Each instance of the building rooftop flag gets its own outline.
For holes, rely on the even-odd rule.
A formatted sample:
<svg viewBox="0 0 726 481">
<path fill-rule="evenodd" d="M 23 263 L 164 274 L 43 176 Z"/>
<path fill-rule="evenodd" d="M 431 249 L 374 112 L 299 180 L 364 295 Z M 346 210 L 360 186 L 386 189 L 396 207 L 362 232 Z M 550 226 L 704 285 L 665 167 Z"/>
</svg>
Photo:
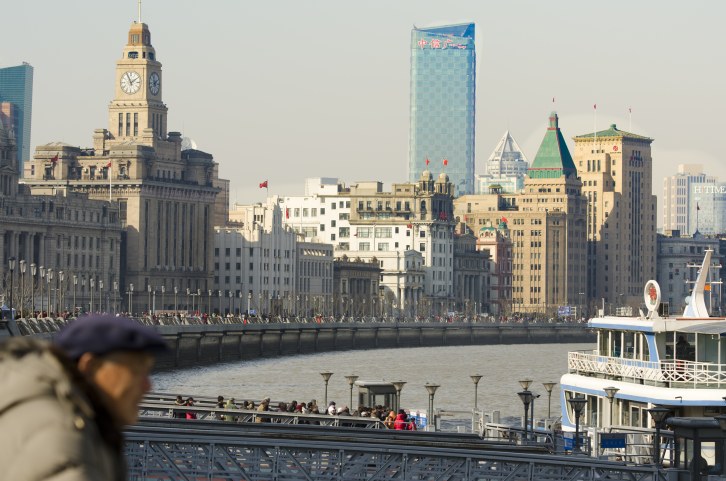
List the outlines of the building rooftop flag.
<svg viewBox="0 0 726 481">
<path fill-rule="evenodd" d="M 268 181 L 266 180 L 259 184 L 259 188 L 268 188 Z"/>
<path fill-rule="evenodd" d="M 448 159 L 443 159 L 443 165 L 446 166 L 448 165 Z"/>
<path fill-rule="evenodd" d="M 56 164 L 58 162 L 59 158 L 59 154 L 56 153 L 50 160 L 53 164 Z"/>
</svg>

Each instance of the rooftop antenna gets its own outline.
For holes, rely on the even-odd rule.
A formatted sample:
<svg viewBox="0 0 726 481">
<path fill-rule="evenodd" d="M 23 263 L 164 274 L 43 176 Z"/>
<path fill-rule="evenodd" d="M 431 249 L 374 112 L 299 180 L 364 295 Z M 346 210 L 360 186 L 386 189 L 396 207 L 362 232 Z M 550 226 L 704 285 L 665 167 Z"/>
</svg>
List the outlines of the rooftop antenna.
<svg viewBox="0 0 726 481">
<path fill-rule="evenodd" d="M 141 0 L 138 0 L 138 23 L 140 24 L 142 23 L 141 8 Z"/>
<path fill-rule="evenodd" d="M 629 132 L 632 132 L 632 108 L 630 107 L 628 108 L 629 116 Z"/>
</svg>

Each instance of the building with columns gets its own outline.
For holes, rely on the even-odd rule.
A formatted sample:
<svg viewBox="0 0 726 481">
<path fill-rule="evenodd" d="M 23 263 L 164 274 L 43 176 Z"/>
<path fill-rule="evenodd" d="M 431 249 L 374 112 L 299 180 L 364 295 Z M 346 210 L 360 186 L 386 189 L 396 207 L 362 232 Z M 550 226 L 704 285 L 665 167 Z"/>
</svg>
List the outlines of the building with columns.
<svg viewBox="0 0 726 481">
<path fill-rule="evenodd" d="M 587 198 L 587 281 L 581 285 L 587 287 L 587 297 L 593 305 L 621 301 L 625 305 L 636 307 L 642 303 L 642 293 L 646 282 L 656 277 L 656 198 L 652 193 L 652 167 L 651 145 L 653 139 L 620 130 L 613 123 L 608 129 L 575 137 L 574 161 L 582 181 L 582 192 Z"/>
<path fill-rule="evenodd" d="M 34 193 L 48 193 L 61 188 L 87 195 L 91 198 L 111 202 L 109 210 L 116 213 L 124 228 L 122 247 L 122 274 L 119 280 L 123 290 L 131 291 L 132 284 L 136 292 L 186 290 L 205 292 L 212 288 L 214 231 L 214 219 L 224 217 L 224 209 L 214 205 L 221 189 L 228 185 L 218 180 L 218 165 L 210 154 L 197 150 L 181 150 L 181 133 L 168 130 L 168 109 L 163 100 L 162 66 L 152 45 L 150 30 L 146 24 L 134 22 L 129 29 L 127 43 L 116 63 L 115 94 L 108 108 L 108 127 L 94 130 L 92 148 L 84 149 L 59 143 L 42 145 L 37 148 L 33 160 L 26 165 L 23 183 Z M 151 310 L 151 296 L 140 295 L 134 303 L 135 310 Z"/>
<path fill-rule="evenodd" d="M 489 266 L 489 286 L 488 290 L 489 302 L 489 314 L 496 316 L 508 315 L 510 313 L 512 294 L 512 243 L 507 223 L 501 220 L 495 225 L 482 226 L 479 230 L 476 248 L 480 251 L 487 251 L 490 257 Z"/>
<path fill-rule="evenodd" d="M 454 238 L 454 294 L 455 298 L 454 310 L 467 316 L 472 316 L 490 312 L 489 302 L 490 298 L 490 275 L 491 269 L 489 252 L 477 249 L 477 238 L 465 224 L 461 223 L 456 227 Z"/>
<path fill-rule="evenodd" d="M 109 311 L 118 309 L 123 291 L 119 282 L 122 253 L 122 230 L 118 214 L 107 201 L 91 200 L 88 195 L 72 192 L 64 186 L 49 190 L 46 195 L 29 195 L 27 187 L 19 185 L 15 138 L 0 122 L 0 249 L 3 302 L 25 316 L 34 311 L 52 313 L 75 310 Z"/>
</svg>

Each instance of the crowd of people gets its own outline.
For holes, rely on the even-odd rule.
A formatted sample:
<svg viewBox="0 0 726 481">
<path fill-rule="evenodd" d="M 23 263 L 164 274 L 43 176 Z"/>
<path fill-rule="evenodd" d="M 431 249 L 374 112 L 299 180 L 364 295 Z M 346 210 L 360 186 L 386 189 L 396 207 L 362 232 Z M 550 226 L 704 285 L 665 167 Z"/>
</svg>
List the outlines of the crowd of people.
<svg viewBox="0 0 726 481">
<path fill-rule="evenodd" d="M 221 394 L 214 405 L 199 406 L 200 407 L 218 409 L 226 411 L 236 410 L 255 411 L 259 413 L 270 412 L 309 415 L 323 415 L 347 417 L 356 417 L 377 419 L 382 422 L 386 428 L 397 430 L 416 430 L 417 426 L 415 418 L 411 416 L 403 409 L 396 411 L 382 405 L 378 405 L 373 407 L 361 406 L 351 412 L 349 406 L 342 406 L 338 407 L 334 401 L 329 402 L 327 407 L 321 410 L 315 399 L 306 403 L 293 400 L 289 402 L 280 402 L 275 406 L 271 406 L 271 399 L 267 397 L 258 402 L 247 400 L 237 402 L 234 397 L 226 399 Z M 184 409 L 186 407 L 194 407 L 198 405 L 192 396 L 185 398 L 179 394 L 175 401 L 174 417 L 181 419 L 197 419 L 196 411 Z M 216 420 L 230 422 L 238 422 L 241 418 L 225 412 L 216 414 Z M 270 422 L 270 418 L 263 416 L 255 416 L 255 423 Z M 299 422 L 313 424 L 320 421 L 313 420 Z"/>
</svg>

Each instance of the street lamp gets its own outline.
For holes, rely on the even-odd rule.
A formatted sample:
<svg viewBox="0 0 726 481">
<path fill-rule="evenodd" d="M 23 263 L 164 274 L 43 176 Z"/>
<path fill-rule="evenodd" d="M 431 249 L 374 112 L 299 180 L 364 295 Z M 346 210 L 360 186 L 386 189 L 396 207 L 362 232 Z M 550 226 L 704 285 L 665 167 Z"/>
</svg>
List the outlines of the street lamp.
<svg viewBox="0 0 726 481">
<path fill-rule="evenodd" d="M 350 399 L 349 406 L 352 411 L 353 408 L 353 388 L 355 381 L 360 377 L 356 375 L 346 375 L 345 377 L 348 382 L 350 389 Z"/>
<path fill-rule="evenodd" d="M 45 278 L 45 267 L 41 265 L 39 268 L 40 274 L 40 282 L 39 280 L 40 288 L 40 297 L 41 303 L 40 310 L 40 314 L 42 317 L 42 314 L 44 306 L 43 287 L 43 283 Z"/>
<path fill-rule="evenodd" d="M 178 311 L 178 305 L 177 301 L 178 291 L 178 286 L 175 285 L 174 288 L 174 302 L 175 306 L 174 311 L 175 309 L 175 315 Z"/>
<path fill-rule="evenodd" d="M 162 310 L 165 310 L 165 305 L 164 300 L 165 294 L 166 288 L 165 290 L 165 285 L 162 285 L 161 288 L 161 302 Z"/>
<path fill-rule="evenodd" d="M 663 422 L 668 414 L 671 412 L 668 408 L 660 407 L 655 407 L 647 410 L 654 422 L 655 426 L 654 446 L 653 453 L 653 462 L 657 468 L 660 464 L 660 431 L 663 425 Z"/>
<path fill-rule="evenodd" d="M 37 267 L 35 263 L 31 263 L 30 265 L 31 271 L 30 269 L 31 277 L 31 317 L 35 318 L 35 302 L 34 298 L 35 292 L 35 281 L 36 271 Z"/>
<path fill-rule="evenodd" d="M 222 293 L 221 289 L 218 289 L 218 307 L 219 315 L 221 318 L 222 312 Z"/>
<path fill-rule="evenodd" d="M 129 311 L 129 315 L 133 317 L 133 298 L 134 284 L 130 282 L 128 291 L 129 299 L 128 305 Z"/>
<path fill-rule="evenodd" d="M 54 272 L 52 268 L 48 268 L 46 272 L 47 289 L 48 293 L 48 307 L 49 315 L 52 308 L 51 301 L 51 282 L 54 276 Z"/>
<path fill-rule="evenodd" d="M 397 410 L 401 408 L 401 392 L 403 388 L 406 383 L 405 381 L 399 381 L 401 380 L 393 382 L 392 383 L 397 392 L 396 404 L 396 408 Z"/>
<path fill-rule="evenodd" d="M 523 422 L 524 434 L 522 439 L 523 441 L 527 439 L 528 427 L 528 421 L 529 405 L 531 404 L 533 395 L 529 390 L 526 389 L 522 391 L 517 393 L 521 400 L 523 404 L 524 408 L 524 413 Z"/>
<path fill-rule="evenodd" d="M 78 281 L 78 276 L 74 274 L 73 277 L 73 308 L 72 310 L 75 315 L 76 303 L 76 292 Z"/>
<path fill-rule="evenodd" d="M 93 314 L 94 310 L 94 299 L 95 281 L 95 277 L 91 277 L 89 280 L 90 305 L 90 310 Z"/>
<path fill-rule="evenodd" d="M 98 301 L 99 311 L 104 312 L 103 299 L 103 294 L 102 296 L 103 290 L 103 279 L 99 279 L 98 284 Z"/>
<path fill-rule="evenodd" d="M 150 315 L 152 313 L 151 294 L 152 288 L 150 284 L 147 284 L 148 302 L 148 308 L 147 310 Z"/>
<path fill-rule="evenodd" d="M 211 301 L 212 291 L 210 288 L 208 291 L 208 307 L 207 314 L 210 315 L 211 313 Z"/>
<path fill-rule="evenodd" d="M 9 303 L 10 315 L 11 319 L 14 319 L 13 310 L 13 282 L 15 265 L 16 261 L 15 257 L 10 257 L 8 261 L 9 262 L 10 278 L 10 290 Z"/>
<path fill-rule="evenodd" d="M 613 424 L 613 404 L 616 393 L 620 390 L 618 389 L 620 388 L 612 387 L 613 386 L 604 388 L 606 394 L 609 401 L 610 406 L 609 425 L 611 428 Z"/>
<path fill-rule="evenodd" d="M 26 269 L 26 260 L 19 260 L 20 274 L 21 272 L 20 279 L 21 284 L 20 295 L 20 314 L 23 318 L 24 303 L 23 298 L 24 300 L 24 280 Z"/>
<path fill-rule="evenodd" d="M 252 291 L 250 290 L 248 294 L 247 301 L 247 316 L 249 319 L 250 315 L 250 307 L 252 296 Z"/>
<path fill-rule="evenodd" d="M 553 382 L 544 382 L 543 385 L 545 388 L 548 394 L 548 419 L 551 418 L 551 399 L 553 388 L 557 383 Z"/>
<path fill-rule="evenodd" d="M 114 303 L 113 301 L 114 307 L 114 312 L 118 312 L 119 295 L 118 293 L 119 289 L 119 285 L 118 281 L 114 281 L 113 283 L 114 297 Z"/>
<path fill-rule="evenodd" d="M 470 375 L 470 377 L 474 384 L 474 411 L 478 410 L 478 384 L 483 375 L 477 374 L 473 374 L 475 375 Z"/>
<path fill-rule="evenodd" d="M 63 283 L 65 279 L 64 274 L 64 270 L 63 272 L 62 270 L 58 272 L 58 281 L 59 291 L 57 296 L 61 299 L 57 299 L 57 303 L 59 304 L 60 310 L 63 310 L 64 306 L 63 293 Z"/>
<path fill-rule="evenodd" d="M 429 407 L 427 425 L 427 430 L 431 431 L 435 431 L 436 429 L 434 411 L 434 397 L 436 390 L 441 386 L 430 382 L 425 384 L 425 388 L 426 388 L 429 394 Z"/>
<path fill-rule="evenodd" d="M 574 448 L 573 452 L 580 452 L 579 425 L 580 417 L 585 406 L 587 402 L 586 398 L 582 396 L 578 396 L 569 399 L 568 401 L 573 409 L 575 416 L 576 425 L 575 436 Z"/>
<path fill-rule="evenodd" d="M 328 406 L 328 384 L 329 380 L 334 373 L 327 371 L 325 371 L 320 373 L 324 380 L 325 385 L 324 406 L 326 410 Z"/>
<path fill-rule="evenodd" d="M 228 292 L 229 303 L 228 306 L 228 311 L 230 315 L 234 315 L 234 298 L 232 289 L 231 288 Z"/>
</svg>

